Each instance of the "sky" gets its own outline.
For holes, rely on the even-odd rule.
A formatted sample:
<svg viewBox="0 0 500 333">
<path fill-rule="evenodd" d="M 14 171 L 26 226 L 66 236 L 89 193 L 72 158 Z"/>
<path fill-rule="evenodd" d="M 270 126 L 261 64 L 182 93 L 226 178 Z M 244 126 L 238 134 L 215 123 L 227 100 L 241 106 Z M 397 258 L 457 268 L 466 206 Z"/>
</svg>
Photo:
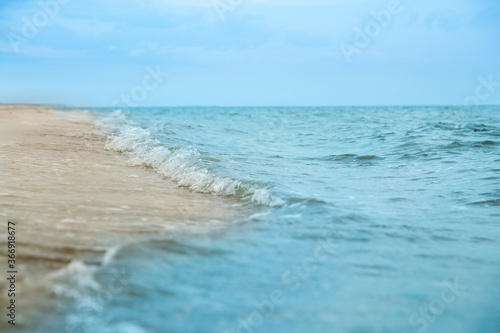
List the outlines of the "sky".
<svg viewBox="0 0 500 333">
<path fill-rule="evenodd" d="M 244 106 L 277 105 L 285 106 L 358 105 L 445 105 L 500 104 L 500 2 L 495 0 L 162 0 L 1 0 L 0 5 L 0 103 L 33 103 L 81 106 L 113 106 L 125 104 L 129 106 Z"/>
</svg>

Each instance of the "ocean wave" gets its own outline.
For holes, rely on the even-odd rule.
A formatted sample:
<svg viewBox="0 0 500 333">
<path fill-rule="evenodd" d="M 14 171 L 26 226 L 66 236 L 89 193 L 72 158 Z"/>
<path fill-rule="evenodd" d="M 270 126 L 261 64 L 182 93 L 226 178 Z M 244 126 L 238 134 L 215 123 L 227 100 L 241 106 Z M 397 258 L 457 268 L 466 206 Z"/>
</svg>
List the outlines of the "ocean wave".
<svg viewBox="0 0 500 333">
<path fill-rule="evenodd" d="M 283 200 L 276 195 L 272 194 L 268 184 L 263 184 L 253 181 L 220 175 L 209 166 L 211 162 L 221 162 L 216 158 L 206 157 L 204 153 L 192 146 L 168 146 L 154 136 L 150 130 L 141 127 L 129 121 L 124 113 L 118 110 L 103 118 L 96 120 L 96 125 L 109 134 L 105 149 L 126 153 L 130 157 L 129 164 L 137 166 L 143 165 L 152 168 L 159 174 L 174 181 L 178 186 L 187 188 L 196 192 L 225 196 L 235 196 L 240 200 L 253 202 L 261 205 L 276 206 L 284 204 Z"/>
</svg>

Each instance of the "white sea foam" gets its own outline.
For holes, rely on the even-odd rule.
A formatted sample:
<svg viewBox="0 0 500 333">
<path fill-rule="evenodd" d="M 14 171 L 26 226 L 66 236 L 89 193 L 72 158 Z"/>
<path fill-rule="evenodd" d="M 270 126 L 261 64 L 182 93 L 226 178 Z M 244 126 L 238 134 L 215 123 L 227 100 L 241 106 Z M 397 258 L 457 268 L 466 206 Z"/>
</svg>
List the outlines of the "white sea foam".
<svg viewBox="0 0 500 333">
<path fill-rule="evenodd" d="M 150 131 L 128 121 L 125 114 L 120 111 L 116 111 L 109 116 L 98 120 L 97 125 L 110 134 L 106 144 L 106 149 L 122 152 L 127 154 L 130 158 L 129 163 L 136 166 L 145 165 L 154 169 L 157 173 L 170 179 L 182 187 L 186 187 L 197 192 L 224 196 L 233 195 L 242 200 L 247 200 L 258 204 L 274 206 L 281 205 L 285 202 L 278 197 L 274 196 L 265 185 L 246 180 L 237 179 L 219 175 L 208 167 L 202 164 L 202 153 L 192 146 L 182 147 L 168 147 L 153 136 Z"/>
<path fill-rule="evenodd" d="M 99 271 L 111 261 L 119 248 L 114 247 L 109 249 L 103 261 L 103 266 L 88 265 L 81 261 L 73 261 L 66 266 L 52 273 L 48 276 L 53 292 L 65 305 L 61 306 L 69 306 L 75 310 L 67 313 L 64 319 L 64 323 L 63 332 L 67 333 L 96 331 L 96 328 L 103 328 L 102 316 L 106 307 L 117 294 L 129 283 L 122 270 L 121 272 L 113 269 L 107 273 L 113 277 L 108 282 L 104 283 L 97 277 Z"/>
<path fill-rule="evenodd" d="M 82 296 L 81 291 L 84 290 L 89 290 L 98 291 L 100 287 L 99 283 L 95 280 L 94 275 L 97 268 L 96 267 L 87 265 L 80 261 L 74 261 L 49 276 L 55 281 L 66 281 L 63 283 L 54 283 L 54 292 L 60 296 L 73 298 L 77 299 Z"/>
</svg>

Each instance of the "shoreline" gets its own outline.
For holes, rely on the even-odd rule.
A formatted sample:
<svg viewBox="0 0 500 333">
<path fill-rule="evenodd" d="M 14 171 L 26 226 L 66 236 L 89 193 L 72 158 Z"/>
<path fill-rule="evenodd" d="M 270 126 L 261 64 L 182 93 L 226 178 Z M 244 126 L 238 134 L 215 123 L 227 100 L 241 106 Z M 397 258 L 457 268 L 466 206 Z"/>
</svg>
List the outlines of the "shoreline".
<svg viewBox="0 0 500 333">
<path fill-rule="evenodd" d="M 0 217 L 6 233 L 8 221 L 15 222 L 17 227 L 17 259 L 24 276 L 40 275 L 60 268 L 75 260 L 83 260 L 97 254 L 101 259 L 106 250 L 141 235 L 152 235 L 166 233 L 191 225 L 209 225 L 227 219 L 231 214 L 231 208 L 227 201 L 213 195 L 196 193 L 179 187 L 169 179 L 164 179 L 152 169 L 127 165 L 128 158 L 122 153 L 105 150 L 106 134 L 95 128 L 90 114 L 77 111 L 55 111 L 46 106 L 20 105 L 0 105 Z M 7 260 L 6 251 L 1 251 L 0 260 Z M 6 240 L 2 239 L 0 245 L 6 245 Z M 0 289 L 4 288 L 5 282 L 1 282 Z"/>
</svg>

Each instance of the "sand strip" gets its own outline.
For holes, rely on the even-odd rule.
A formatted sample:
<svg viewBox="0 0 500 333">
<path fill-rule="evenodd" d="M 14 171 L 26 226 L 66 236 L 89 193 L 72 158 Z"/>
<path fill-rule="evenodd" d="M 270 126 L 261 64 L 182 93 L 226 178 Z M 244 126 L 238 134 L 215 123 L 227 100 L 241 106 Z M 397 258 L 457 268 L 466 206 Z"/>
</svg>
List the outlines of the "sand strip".
<svg viewBox="0 0 500 333">
<path fill-rule="evenodd" d="M 165 232 L 184 224 L 205 223 L 226 218 L 230 209 L 223 199 L 209 195 L 194 193 L 176 186 L 173 182 L 163 179 L 151 169 L 128 166 L 126 157 L 122 154 L 104 149 L 106 136 L 94 127 L 90 115 L 80 112 L 56 112 L 42 106 L 0 105 L 0 225 L 1 231 L 0 248 L 6 248 L 7 220 L 15 221 L 17 228 L 18 252 L 17 261 L 26 274 L 38 274 L 58 268 L 75 259 L 88 257 L 91 253 L 99 252 L 128 236 Z M 6 251 L 0 251 L 0 260 L 6 262 Z"/>
</svg>

